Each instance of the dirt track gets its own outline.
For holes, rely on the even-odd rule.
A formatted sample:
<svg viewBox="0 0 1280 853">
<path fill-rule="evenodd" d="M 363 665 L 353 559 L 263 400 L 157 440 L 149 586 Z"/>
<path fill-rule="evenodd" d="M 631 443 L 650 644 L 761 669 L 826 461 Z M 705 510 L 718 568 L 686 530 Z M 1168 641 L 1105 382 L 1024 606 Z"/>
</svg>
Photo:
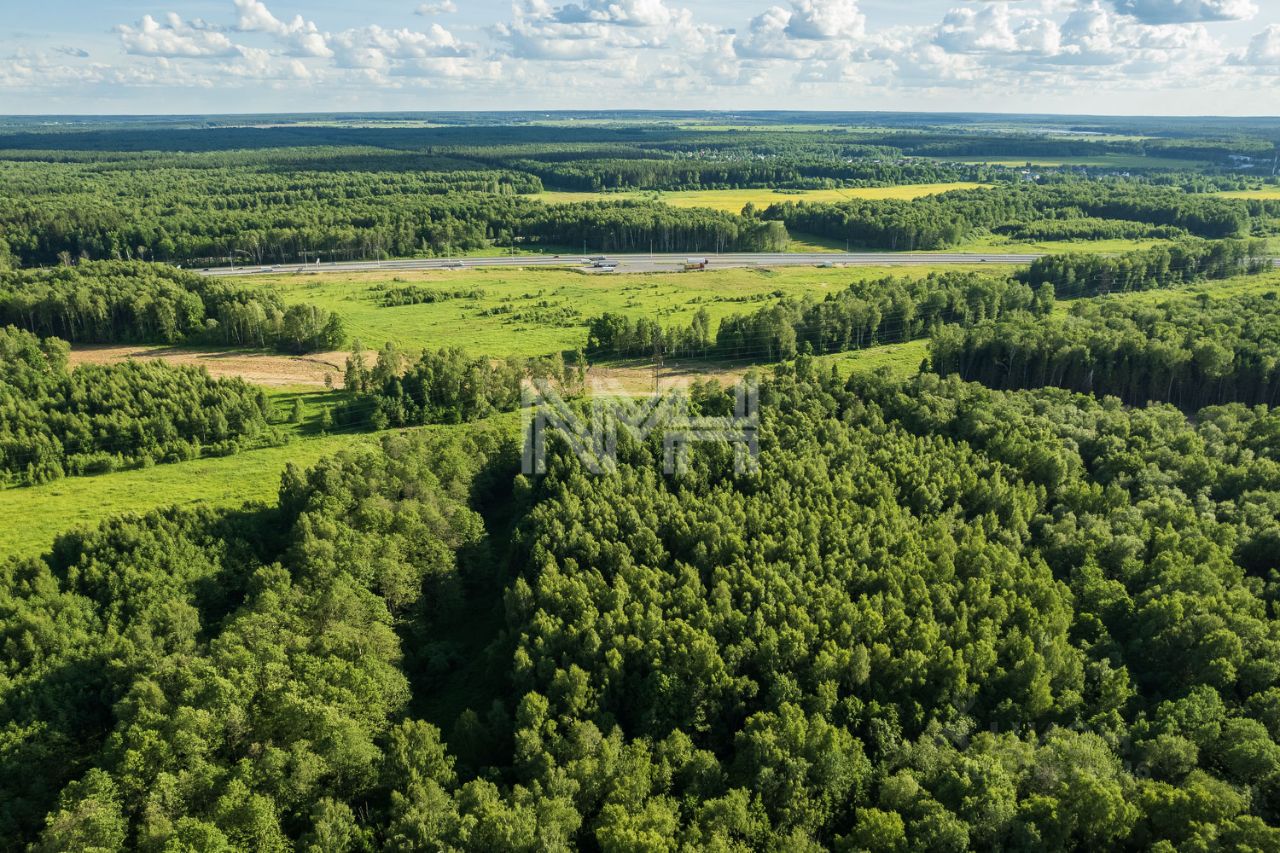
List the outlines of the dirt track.
<svg viewBox="0 0 1280 853">
<path fill-rule="evenodd" d="M 197 350 L 162 347 L 134 346 L 76 346 L 71 352 L 70 363 L 73 367 L 82 364 L 111 364 L 133 359 L 156 359 L 175 365 L 204 366 L 213 377 L 238 377 L 250 382 L 272 387 L 299 386 L 325 387 L 325 375 L 331 375 L 334 387 L 341 387 L 347 352 L 316 353 L 303 356 L 294 356 L 237 351 Z"/>
</svg>

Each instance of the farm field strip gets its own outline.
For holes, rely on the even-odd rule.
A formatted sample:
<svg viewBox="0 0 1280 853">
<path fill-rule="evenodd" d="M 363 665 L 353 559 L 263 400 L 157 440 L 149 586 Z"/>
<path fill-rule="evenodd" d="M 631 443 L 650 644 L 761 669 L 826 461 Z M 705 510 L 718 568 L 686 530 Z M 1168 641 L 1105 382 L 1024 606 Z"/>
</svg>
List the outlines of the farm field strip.
<svg viewBox="0 0 1280 853">
<path fill-rule="evenodd" d="M 909 200 L 956 190 L 979 189 L 988 185 L 972 182 L 954 182 L 881 187 L 810 190 L 736 189 L 731 190 L 590 192 L 547 191 L 532 197 L 550 204 L 582 203 L 595 201 L 640 200 L 655 200 L 674 207 L 687 208 L 708 208 L 735 213 L 739 212 L 750 202 L 763 209 L 771 205 L 790 201 L 823 202 L 829 203 L 858 199 L 890 199 Z"/>
</svg>

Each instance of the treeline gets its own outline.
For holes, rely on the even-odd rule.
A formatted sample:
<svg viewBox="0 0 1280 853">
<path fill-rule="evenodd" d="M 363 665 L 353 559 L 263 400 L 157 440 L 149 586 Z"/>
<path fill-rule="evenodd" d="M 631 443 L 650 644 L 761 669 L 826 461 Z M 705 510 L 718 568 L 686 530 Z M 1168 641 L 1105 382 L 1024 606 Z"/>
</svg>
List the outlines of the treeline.
<svg viewBox="0 0 1280 853">
<path fill-rule="evenodd" d="M 678 357 L 708 356 L 714 346 L 709 312 L 704 307 L 699 309 L 688 326 L 664 326 L 657 320 L 609 312 L 587 320 L 588 332 L 587 353 L 620 358 L 663 354 Z"/>
<path fill-rule="evenodd" d="M 1027 241 L 1061 241 L 1127 239 L 1177 239 L 1189 236 L 1187 231 L 1180 227 L 1122 220 L 1090 217 L 1060 219 L 1042 219 L 1030 222 L 1018 222 L 994 226 L 993 232 L 1016 240 Z"/>
<path fill-rule="evenodd" d="M 160 264 L 136 262 L 85 262 L 72 266 L 0 272 L 0 324 L 16 326 L 42 337 L 58 337 L 73 343 L 192 343 L 270 348 L 297 353 L 338 349 L 345 343 L 345 332 L 339 316 L 310 305 L 286 306 L 278 295 L 265 289 L 218 281 Z"/>
<path fill-rule="evenodd" d="M 986 189 L 954 191 L 913 201 L 854 199 L 833 204 L 789 201 L 771 205 L 764 213 L 765 218 L 784 221 L 791 231 L 808 233 L 872 248 L 906 251 L 940 249 L 960 242 L 981 231 L 1014 225 L 1025 228 L 1039 227 L 1042 219 L 1054 220 L 1044 228 L 1064 228 L 1056 223 L 1076 218 L 1115 220 L 1179 229 L 1196 236 L 1213 239 L 1249 236 L 1252 223 L 1250 208 L 1243 201 L 1212 196 L 1189 195 L 1177 190 L 1121 183 L 1074 181 L 1044 185 L 1027 184 L 998 186 Z"/>
<path fill-rule="evenodd" d="M 1224 240 L 1219 241 L 1189 241 L 1111 256 L 1082 253 L 1048 255 L 1035 260 L 1027 271 L 1018 273 L 1018 278 L 1034 287 L 1050 284 L 1061 299 L 1176 287 L 1182 283 L 1205 279 L 1214 280 L 1256 274 L 1272 268 L 1266 240 Z"/>
<path fill-rule="evenodd" d="M 397 181 L 363 173 L 342 177 L 354 185 L 328 188 L 331 172 L 298 174 L 296 192 L 255 191 L 255 180 L 228 194 L 226 183 L 202 172 L 166 183 L 163 175 L 141 172 L 82 173 L 58 192 L 43 183 L 41 171 L 60 168 L 47 164 L 22 164 L 35 171 L 24 194 L 20 192 L 0 210 L 0 227 L 22 265 L 50 265 L 78 260 L 151 260 L 202 266 L 447 255 L 519 243 L 555 247 L 588 245 L 604 251 L 647 251 L 651 245 L 666 251 L 773 251 L 786 246 L 786 229 L 779 223 L 759 223 L 720 211 L 679 209 L 653 203 L 627 202 L 553 206 L 523 195 L 472 191 L 443 194 L 412 187 L 400 193 Z M 218 209 L 208 207 L 207 198 L 225 196 Z"/>
<path fill-rule="evenodd" d="M 335 411 L 334 421 L 344 425 L 380 429 L 438 424 L 460 424 L 479 420 L 496 413 L 514 411 L 520 406 L 523 382 L 526 378 L 551 379 L 569 395 L 580 393 L 585 385 L 586 361 L 580 354 L 572 366 L 559 355 L 536 359 L 509 358 L 502 362 L 485 357 L 472 357 L 458 347 L 425 352 L 413 364 L 390 342 L 379 351 L 371 366 L 359 348 L 349 357 L 345 372 L 345 388 L 353 397 Z"/>
<path fill-rule="evenodd" d="M 545 477 L 518 476 L 518 448 L 496 428 L 397 436 L 284 475 L 277 506 L 232 512 L 166 510 L 62 537 L 44 558 L 9 562 L 0 573 L 0 640 L 9 651 L 0 685 L 0 844 L 7 849 L 641 850 L 881 850 L 1274 849 L 1280 845 L 1280 636 L 1275 611 L 1280 471 L 1272 412 L 1227 406 L 1193 424 L 1172 409 L 1134 409 L 1056 391 L 1005 393 L 928 374 L 900 383 L 872 375 L 841 381 L 803 362 L 761 386 L 760 473 L 735 477 L 731 447 L 705 446 L 681 476 L 662 476 L 663 438 L 620 439 L 618 472 L 596 478 L 554 441 Z"/>
<path fill-rule="evenodd" d="M 748 218 L 725 212 L 701 208 L 684 209 L 643 201 L 580 204 L 538 205 L 539 209 L 519 225 L 521 234 L 535 237 L 541 242 L 579 247 L 583 244 L 608 252 L 776 252 L 785 250 L 791 239 L 783 222 Z"/>
<path fill-rule="evenodd" d="M 204 455 L 230 455 L 247 446 L 279 440 L 268 423 L 269 405 L 264 392 L 238 380 L 213 380 L 203 369 L 172 367 L 153 361 L 131 361 L 120 365 L 67 368 L 68 344 L 55 338 L 38 338 L 14 327 L 0 328 L 0 482 L 31 485 L 63 477 L 104 473 L 122 468 L 188 460 Z"/>
<path fill-rule="evenodd" d="M 571 191 L 646 190 L 677 191 L 772 187 L 794 189 L 881 186 L 979 180 L 991 177 L 991 169 L 986 167 L 903 160 L 897 152 L 864 148 L 832 157 L 769 155 L 758 150 L 724 151 L 695 150 L 683 156 L 655 158 L 652 151 L 628 158 L 559 160 L 507 159 L 493 161 L 506 168 L 531 173 L 549 188 Z"/>
<path fill-rule="evenodd" d="M 972 273 L 932 273 L 923 279 L 889 278 L 859 282 L 822 300 L 783 298 L 778 304 L 722 319 L 713 336 L 709 314 L 701 308 L 689 326 L 664 327 L 655 320 L 608 313 L 588 321 L 588 355 L 603 357 L 649 356 L 659 353 L 674 357 L 703 357 L 738 360 L 771 361 L 791 359 L 799 353 L 830 353 L 917 339 L 945 322 L 971 324 L 1019 310 L 1049 311 L 1054 301 L 1051 292 L 1037 293 L 1027 285 L 1009 278 Z"/>
<path fill-rule="evenodd" d="M 1088 302 L 1074 306 L 1070 316 L 1046 318 L 1013 317 L 963 330 L 951 326 L 936 335 L 931 345 L 932 366 L 941 375 L 953 374 L 1000 389 L 1059 387 L 1083 393 L 1114 396 L 1134 406 L 1164 401 L 1190 412 L 1209 406 L 1235 402 L 1273 406 L 1280 402 L 1280 305 L 1272 295 L 1170 300 L 1155 306 L 1113 302 Z"/>
</svg>

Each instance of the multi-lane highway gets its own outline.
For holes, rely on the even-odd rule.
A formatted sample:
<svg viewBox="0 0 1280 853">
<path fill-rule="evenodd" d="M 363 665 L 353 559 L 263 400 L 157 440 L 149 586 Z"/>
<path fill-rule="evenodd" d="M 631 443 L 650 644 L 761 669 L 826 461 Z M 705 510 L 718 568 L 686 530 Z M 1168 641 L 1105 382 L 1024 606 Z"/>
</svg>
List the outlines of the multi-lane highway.
<svg viewBox="0 0 1280 853">
<path fill-rule="evenodd" d="M 444 259 L 369 261 L 210 268 L 200 271 L 209 276 L 239 276 L 318 272 L 352 272 L 488 268 L 499 267 L 572 267 L 600 273 L 619 272 L 637 273 L 682 270 L 691 256 L 670 254 L 621 254 L 604 256 L 607 268 L 593 268 L 594 262 L 579 256 L 526 255 L 456 259 Z M 760 253 L 756 254 L 727 254 L 704 256 L 710 269 L 760 266 L 765 267 L 831 265 L 888 266 L 994 264 L 1028 264 L 1040 256 L 1035 254 L 957 253 L 820 253 L 804 254 Z"/>
</svg>

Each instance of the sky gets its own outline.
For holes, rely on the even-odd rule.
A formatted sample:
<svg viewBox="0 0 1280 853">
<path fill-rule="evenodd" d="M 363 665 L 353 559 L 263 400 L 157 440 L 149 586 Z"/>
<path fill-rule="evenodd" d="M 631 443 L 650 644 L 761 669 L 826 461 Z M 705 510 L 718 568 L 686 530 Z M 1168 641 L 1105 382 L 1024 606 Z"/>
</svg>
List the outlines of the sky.
<svg viewBox="0 0 1280 853">
<path fill-rule="evenodd" d="M 515 0 L 347 0 L 9 0 L 0 24 L 0 114 L 161 114 L 429 110 L 668 109 L 721 110 L 776 109 L 1017 112 L 1158 115 L 1280 115 L 1280 0 L 779 0 Z"/>
</svg>

